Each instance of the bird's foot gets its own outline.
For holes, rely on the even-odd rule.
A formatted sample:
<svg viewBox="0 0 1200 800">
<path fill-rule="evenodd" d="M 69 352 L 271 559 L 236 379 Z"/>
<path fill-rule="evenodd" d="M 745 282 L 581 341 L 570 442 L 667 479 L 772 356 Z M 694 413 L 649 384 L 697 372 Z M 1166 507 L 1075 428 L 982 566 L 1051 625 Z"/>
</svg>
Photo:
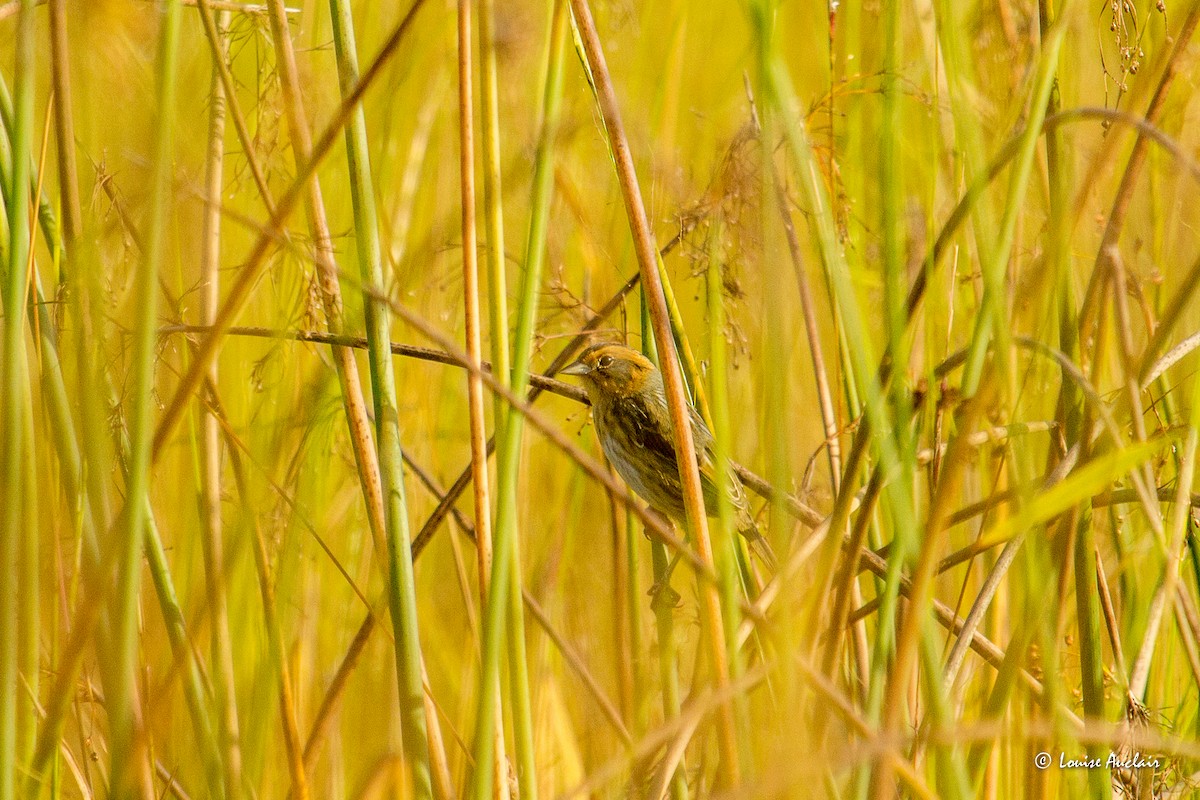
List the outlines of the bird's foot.
<svg viewBox="0 0 1200 800">
<path fill-rule="evenodd" d="M 678 606 L 681 600 L 681 595 L 669 585 L 669 577 L 667 580 L 656 582 L 647 592 L 651 599 L 651 607 L 655 612 L 673 609 Z"/>
</svg>

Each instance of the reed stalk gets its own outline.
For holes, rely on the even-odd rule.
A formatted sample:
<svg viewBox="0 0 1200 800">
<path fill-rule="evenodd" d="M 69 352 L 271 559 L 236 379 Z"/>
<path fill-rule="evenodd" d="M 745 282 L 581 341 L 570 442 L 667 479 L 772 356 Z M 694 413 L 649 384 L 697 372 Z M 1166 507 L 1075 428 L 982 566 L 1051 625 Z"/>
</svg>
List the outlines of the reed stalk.
<svg viewBox="0 0 1200 800">
<path fill-rule="evenodd" d="M 529 678 L 525 650 L 517 504 L 517 491 L 524 419 L 509 409 L 499 437 L 497 472 L 496 550 L 484 627 L 484 665 L 480 680 L 480 714 L 488 707 L 489 688 L 499 676 L 498 636 L 503 629 L 507 632 L 509 665 L 512 686 L 510 697 L 517 762 L 517 776 L 521 797 L 536 798 L 537 790 Z M 535 156 L 531 212 L 512 361 L 511 390 L 522 395 L 529 385 L 530 365 L 545 256 L 553 175 L 553 154 L 561 104 L 566 30 L 566 8 L 562 2 L 553 2 L 549 49 L 537 151 Z M 476 731 L 475 747 L 476 763 L 488 763 L 492 738 L 484 726 Z M 475 796 L 482 798 L 492 794 L 483 770 L 476 770 Z M 504 367 L 497 362 L 495 369 L 500 373 Z"/>
<path fill-rule="evenodd" d="M 82 229 L 82 211 L 77 176 L 74 116 L 70 75 L 70 58 L 66 14 L 66 0 L 53 0 L 48 3 L 51 55 L 51 70 L 55 107 L 55 141 L 58 166 L 60 200 L 64 241 L 67 252 L 73 253 L 75 243 Z"/>
<path fill-rule="evenodd" d="M 304 765 L 293 679 L 279 618 L 274 582 L 269 563 L 269 557 L 262 532 L 249 510 L 251 506 L 246 482 L 240 467 L 240 459 L 231 458 L 244 508 L 242 526 L 250 537 L 258 586 L 263 609 L 263 620 L 267 635 L 269 667 L 278 689 L 279 714 L 287 768 L 290 781 L 290 796 L 296 800 L 307 800 L 311 795 L 308 776 Z"/>
<path fill-rule="evenodd" d="M 722 228 L 718 221 L 710 227 L 709 259 L 705 279 L 709 320 L 709 347 L 713 449 L 717 494 L 717 525 L 714 531 L 714 558 L 718 576 L 729 665 L 730 680 L 736 680 L 744 674 L 743 658 L 738 645 L 737 633 L 741 620 L 739 602 L 742 591 L 738 566 L 739 562 L 738 544 L 730 482 L 737 479 L 732 471 L 731 444 L 733 433 L 727 388 L 729 376 L 726 340 L 727 322 L 720 263 L 718 257 Z M 733 709 L 735 716 L 740 762 L 750 775 L 754 759 L 751 750 L 753 740 L 747 697 L 734 697 Z"/>
<path fill-rule="evenodd" d="M 458 13 L 460 190 L 466 351 L 471 366 L 479 367 L 482 363 L 481 327 L 476 212 L 475 146 L 473 96 L 471 1 L 459 0 Z M 489 444 L 487 440 L 482 378 L 474 372 L 468 372 L 467 384 L 471 461 L 468 473 L 473 489 L 476 541 L 476 554 L 480 609 L 486 609 L 492 577 L 494 552 L 488 467 Z M 493 743 L 490 761 L 492 796 L 495 800 L 503 800 L 509 796 L 508 771 L 503 720 L 503 695 L 497 685 L 493 704 L 484 712 L 492 719 L 489 726 Z M 419 534 L 417 548 L 422 547 L 424 540 Z"/>
<path fill-rule="evenodd" d="M 655 619 L 658 671 L 664 719 L 676 720 L 681 714 L 681 694 L 677 645 L 675 639 L 674 610 L 668 599 L 674 596 L 670 585 L 669 552 L 663 543 L 655 541 L 651 543 L 651 565 L 656 595 L 651 604 Z M 639 293 L 640 328 L 643 354 L 653 362 L 658 364 L 658 356 L 649 308 L 644 290 Z M 682 753 L 668 785 L 672 800 L 689 800 L 686 759 Z"/>
<path fill-rule="evenodd" d="M 166 2 L 160 33 L 155 104 L 159 120 L 151 163 L 149 218 L 143 236 L 144 248 L 134 281 L 134 306 L 137 310 L 131 353 L 130 406 L 127 422 L 129 446 L 125 512 L 118 523 L 120 555 L 118 559 L 118 592 L 113 610 L 114 639 L 111 672 L 114 678 L 108 689 L 107 708 L 109 718 L 112 797 L 118 800 L 134 796 L 138 766 L 136 686 L 141 558 L 147 521 L 146 506 L 152 460 L 152 413 L 158 300 L 158 276 L 165 258 L 173 141 L 173 128 L 181 7 L 179 2 Z M 14 145 L 14 152 L 25 152 L 19 140 Z"/>
<path fill-rule="evenodd" d="M 417 619 L 416 592 L 404 482 L 399 413 L 397 407 L 396 384 L 390 347 L 390 315 L 387 306 L 368 293 L 364 297 L 371 382 L 389 566 L 389 603 L 395 636 L 395 651 L 402 731 L 416 798 L 433 797 L 427 722 L 425 712 L 422 658 Z M 348 158 L 360 274 L 364 285 L 381 291 L 385 285 L 364 113 L 360 105 L 352 112 L 346 129 Z M 346 0 L 330 0 L 342 97 L 347 96 L 360 79 L 352 18 Z"/>
<path fill-rule="evenodd" d="M 649 225 L 613 85 L 587 0 L 571 0 L 571 9 L 597 90 L 598 97 L 616 167 L 652 320 L 673 428 L 689 530 L 696 542 L 701 563 L 710 571 L 714 568 L 714 558 L 700 482 L 695 444 L 688 416 L 688 402 L 672 336 L 669 312 L 658 269 L 658 254 Z M 702 587 L 702 623 L 717 691 L 727 690 L 730 681 L 729 666 L 722 621 L 721 599 L 716 585 Z M 721 786 L 733 787 L 740 783 L 741 773 L 732 702 L 725 702 L 718 713 L 718 739 L 721 757 L 719 780 Z"/>
<path fill-rule="evenodd" d="M 333 351 L 343 403 L 373 540 L 379 555 L 389 553 L 385 535 L 385 504 L 379 463 L 358 370 L 351 350 L 335 346 Z M 345 320 L 337 265 L 320 182 L 314 173 L 303 183 L 305 206 L 317 269 L 317 277 L 328 329 L 334 334 L 343 332 Z M 272 0 L 270 18 L 288 127 L 297 168 L 312 158 L 313 145 L 306 112 L 300 90 L 300 80 L 288 26 L 286 10 L 281 0 Z M 347 131 L 360 109 L 355 105 L 347 108 L 345 124 Z"/>
<path fill-rule="evenodd" d="M 901 214 L 904 206 L 905 172 L 902 162 L 902 130 L 900 115 L 900 72 L 903 59 L 903 40 L 900 33 L 902 12 L 900 0 L 888 0 L 882 11 L 885 44 L 883 62 L 879 161 L 881 254 L 883 277 L 884 312 L 888 351 L 894 368 L 889 401 L 896 423 L 895 428 L 901 468 L 897 480 L 905 491 L 913 491 L 915 448 L 912 426 L 906 424 L 912 413 L 911 393 L 907 383 L 906 366 L 909 361 L 909 347 L 906 337 L 908 319 L 906 312 L 907 280 Z"/>
<path fill-rule="evenodd" d="M 225 573 L 225 541 L 222 511 L 222 460 L 219 423 L 213 414 L 201 411 L 199 438 L 201 467 L 201 515 L 204 532 L 201 545 L 206 577 L 206 597 L 212 619 L 210 637 L 213 694 L 218 723 L 216 731 L 222 757 L 224 798 L 237 800 L 243 796 L 242 761 L 233 650 L 229 621 L 228 586 Z M 200 273 L 203 284 L 200 312 L 201 325 L 213 324 L 220 299 L 221 211 L 225 174 L 224 165 L 227 94 L 221 75 L 229 56 L 227 40 L 231 11 L 218 12 L 215 27 L 217 51 L 214 55 L 210 86 L 209 135 L 206 167 L 204 227 L 200 257 Z M 206 378 L 211 386 L 220 386 L 218 364 L 214 359 Z"/>
<path fill-rule="evenodd" d="M 505 385 L 509 385 L 513 358 L 510 346 L 505 247 L 499 106 L 499 81 L 496 53 L 495 0 L 479 0 L 475 5 L 478 27 L 482 162 L 483 166 L 483 201 L 486 236 L 486 255 L 492 360 L 499 378 Z M 498 434 L 501 439 L 505 416 L 502 404 L 497 400 L 493 411 Z"/>
<path fill-rule="evenodd" d="M 1047 261 L 1054 278 L 1054 308 L 1058 316 L 1058 344 L 1060 351 L 1078 361 L 1078 314 L 1072 285 L 1071 254 L 1066 244 L 1072 171 L 1070 154 L 1060 132 L 1047 126 L 1045 134 L 1046 166 L 1049 195 L 1050 228 Z M 1068 441 L 1080 441 L 1084 398 L 1075 381 L 1069 379 L 1066 368 L 1060 368 L 1061 377 L 1057 419 Z M 1049 664 L 1056 661 L 1059 654 L 1059 633 L 1049 619 L 1043 619 L 1038 625 L 1027 624 L 1018 635 L 1020 642 L 1037 636 Z M 988 707 L 991 714 L 1000 714 L 1015 685 L 1013 667 L 1001 672 L 989 696 Z M 1039 28 L 1043 38 L 1059 14 L 1056 2 L 1044 0 L 1039 3 Z M 1056 81 L 1047 102 L 1047 116 L 1052 119 L 1061 109 L 1061 94 Z M 976 763 L 971 766 L 972 778 L 982 770 L 982 748 L 976 745 L 970 754 Z M 1061 680 L 1047 680 L 1047 691 L 1055 698 L 1062 692 Z M 1036 579 L 1030 568 L 1028 581 L 1031 585 Z M 1088 510 L 1080 507 L 1076 513 L 1085 514 Z M 1026 561 L 1032 561 L 1033 557 L 1027 554 Z"/>
<path fill-rule="evenodd" d="M 20 575 L 20 543 L 24 537 L 22 510 L 26 471 L 23 459 L 24 451 L 26 382 L 24 316 L 27 281 L 26 263 L 30 245 L 27 193 L 30 178 L 28 157 L 33 136 L 34 3 L 26 0 L 19 9 L 16 37 L 17 56 L 15 117 L 12 138 L 12 167 L 6 193 L 7 247 L 3 285 L 4 323 L 0 367 L 0 435 L 3 445 L 0 455 L 0 479 L 3 483 L 3 500 L 0 512 L 0 569 L 8 576 Z M 21 581 L 6 580 L 0 590 L 0 800 L 15 800 L 18 751 L 18 705 L 25 705 L 19 698 Z"/>
</svg>

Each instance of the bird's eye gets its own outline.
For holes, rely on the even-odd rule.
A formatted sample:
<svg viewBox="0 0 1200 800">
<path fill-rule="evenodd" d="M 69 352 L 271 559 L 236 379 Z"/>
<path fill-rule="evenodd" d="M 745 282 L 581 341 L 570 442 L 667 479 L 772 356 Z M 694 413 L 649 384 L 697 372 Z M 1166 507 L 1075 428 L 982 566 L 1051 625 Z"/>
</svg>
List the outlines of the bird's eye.
<svg viewBox="0 0 1200 800">
<path fill-rule="evenodd" d="M 613 357 L 609 355 L 604 355 L 599 358 L 597 362 L 597 367 L 600 369 L 606 369 L 612 365 L 613 361 Z"/>
</svg>

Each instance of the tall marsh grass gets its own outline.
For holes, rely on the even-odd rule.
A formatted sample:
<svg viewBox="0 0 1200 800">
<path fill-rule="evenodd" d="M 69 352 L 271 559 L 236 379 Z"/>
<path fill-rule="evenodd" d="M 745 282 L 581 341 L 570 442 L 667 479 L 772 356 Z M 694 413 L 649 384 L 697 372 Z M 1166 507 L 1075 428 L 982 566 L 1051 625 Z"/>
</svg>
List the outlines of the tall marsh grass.
<svg viewBox="0 0 1200 800">
<path fill-rule="evenodd" d="M 1200 538 L 1194 468 L 1200 441 L 1200 268 L 1196 0 L 790 3 L 416 1 L 412 3 L 21 0 L 0 4 L 0 301 L 0 798 L 361 798 L 1190 797 L 1200 788 Z M 726 503 L 707 519 L 697 471 L 684 459 L 686 527 L 649 513 L 602 461 L 580 386 L 553 377 L 592 339 L 623 340 L 661 365 L 680 451 L 690 452 L 689 402 L 715 431 L 718 463 L 732 462 L 781 561 L 773 575 L 742 546 Z"/>
</svg>

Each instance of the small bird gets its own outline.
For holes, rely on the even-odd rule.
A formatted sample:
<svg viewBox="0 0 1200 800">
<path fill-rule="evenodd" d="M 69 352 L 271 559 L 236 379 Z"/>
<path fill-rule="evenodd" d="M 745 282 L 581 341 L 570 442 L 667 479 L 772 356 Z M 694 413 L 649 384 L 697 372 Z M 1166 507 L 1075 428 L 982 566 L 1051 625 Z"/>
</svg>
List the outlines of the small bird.
<svg viewBox="0 0 1200 800">
<path fill-rule="evenodd" d="M 594 425 L 604 453 L 627 484 L 655 510 L 681 523 L 686 519 L 674 434 L 661 374 L 652 362 L 637 351 L 612 343 L 600 343 L 588 347 L 575 362 L 564 369 L 563 374 L 577 376 L 582 379 L 592 405 Z M 688 408 L 698 461 L 705 508 L 709 516 L 716 516 L 718 485 L 712 435 L 695 409 Z M 736 514 L 736 527 L 769 569 L 775 570 L 775 557 L 767 541 L 756 528 L 741 481 L 731 469 L 726 482 L 731 506 Z"/>
</svg>

